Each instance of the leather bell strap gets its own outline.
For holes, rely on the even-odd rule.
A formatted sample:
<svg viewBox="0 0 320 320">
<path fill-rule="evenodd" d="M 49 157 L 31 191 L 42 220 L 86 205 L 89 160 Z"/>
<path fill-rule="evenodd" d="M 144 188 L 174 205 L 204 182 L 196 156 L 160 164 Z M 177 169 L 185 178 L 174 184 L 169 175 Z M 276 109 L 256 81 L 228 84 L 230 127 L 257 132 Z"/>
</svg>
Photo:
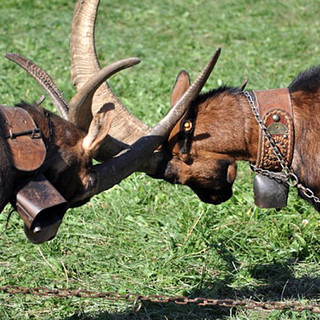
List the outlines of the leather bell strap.
<svg viewBox="0 0 320 320">
<path fill-rule="evenodd" d="M 11 152 L 14 166 L 17 170 L 29 172 L 37 170 L 44 162 L 46 155 L 46 148 L 42 139 L 40 131 L 27 111 L 18 107 L 9 107 L 0 105 L 0 136 L 6 139 Z"/>
<path fill-rule="evenodd" d="M 294 145 L 294 127 L 292 107 L 290 94 L 287 88 L 279 88 L 281 89 L 260 90 L 252 91 L 253 97 L 259 112 L 260 117 L 265 125 L 274 142 L 275 142 L 282 156 L 286 166 L 290 166 L 292 161 Z M 262 129 L 259 127 L 259 144 L 257 158 L 255 165 L 256 167 L 272 171 L 282 171 L 282 167 L 275 154 L 272 147 L 266 137 Z"/>
</svg>

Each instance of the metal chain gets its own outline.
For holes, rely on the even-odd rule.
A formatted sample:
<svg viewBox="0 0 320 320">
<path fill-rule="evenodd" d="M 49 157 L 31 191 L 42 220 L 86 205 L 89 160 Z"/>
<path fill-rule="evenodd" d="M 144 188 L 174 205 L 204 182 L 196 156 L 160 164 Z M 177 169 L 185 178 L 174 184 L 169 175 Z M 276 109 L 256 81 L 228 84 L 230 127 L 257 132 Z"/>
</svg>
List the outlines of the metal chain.
<svg viewBox="0 0 320 320">
<path fill-rule="evenodd" d="M 120 294 L 116 292 L 99 292 L 87 290 L 51 289 L 43 287 L 24 287 L 9 285 L 0 287 L 0 290 L 8 294 L 27 294 L 39 296 L 51 296 L 63 298 L 73 297 L 86 298 L 103 298 L 107 300 L 114 301 L 125 300 L 129 302 L 133 302 L 133 307 L 135 311 L 139 311 L 143 302 L 155 303 L 159 303 L 163 304 L 168 303 L 174 303 L 178 305 L 184 305 L 191 304 L 199 306 L 217 306 L 231 308 L 236 307 L 240 307 L 248 309 L 255 309 L 260 308 L 271 311 L 276 310 L 282 310 L 299 312 L 306 311 L 313 313 L 320 313 L 320 306 L 319 301 L 310 301 L 306 304 L 298 302 L 267 301 L 263 302 L 248 300 L 222 299 L 200 298 L 189 298 L 181 296 L 179 297 L 172 297 L 161 295 L 142 295 L 135 293 Z"/>
<path fill-rule="evenodd" d="M 316 196 L 312 190 L 302 185 L 297 176 L 292 169 L 287 166 L 283 157 L 276 143 L 272 137 L 262 119 L 260 118 L 259 109 L 256 107 L 255 102 L 249 92 L 244 91 L 244 95 L 245 95 L 247 99 L 260 128 L 263 132 L 265 137 L 269 142 L 276 157 L 282 168 L 283 173 L 276 173 L 256 167 L 255 165 L 251 164 L 251 168 L 256 172 L 269 177 L 269 178 L 281 181 L 292 187 L 296 187 L 304 195 L 308 198 L 316 203 L 320 203 L 320 199 Z"/>
</svg>

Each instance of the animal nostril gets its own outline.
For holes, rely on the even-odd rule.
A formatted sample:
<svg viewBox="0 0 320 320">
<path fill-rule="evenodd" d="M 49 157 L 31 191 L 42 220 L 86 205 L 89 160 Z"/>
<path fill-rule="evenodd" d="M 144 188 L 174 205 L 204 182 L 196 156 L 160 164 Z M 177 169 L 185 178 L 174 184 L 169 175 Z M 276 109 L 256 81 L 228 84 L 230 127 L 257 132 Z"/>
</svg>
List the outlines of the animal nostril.
<svg viewBox="0 0 320 320">
<path fill-rule="evenodd" d="M 229 184 L 231 184 L 235 181 L 236 177 L 237 168 L 235 164 L 233 163 L 229 165 L 227 171 L 227 175 L 226 179 Z"/>
</svg>

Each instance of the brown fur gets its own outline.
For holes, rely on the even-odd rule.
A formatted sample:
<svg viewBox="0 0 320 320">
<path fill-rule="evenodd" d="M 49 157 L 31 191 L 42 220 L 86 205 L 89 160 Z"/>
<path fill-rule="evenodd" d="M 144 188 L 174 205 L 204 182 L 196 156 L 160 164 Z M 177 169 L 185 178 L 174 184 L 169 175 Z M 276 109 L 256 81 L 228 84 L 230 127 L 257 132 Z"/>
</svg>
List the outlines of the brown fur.
<svg viewBox="0 0 320 320">
<path fill-rule="evenodd" d="M 292 98 L 294 114 L 295 132 L 295 146 L 292 167 L 303 185 L 311 189 L 317 197 L 320 197 L 320 172 L 319 168 L 320 160 L 320 146 L 319 142 L 320 122 L 320 117 L 319 113 L 320 107 L 320 89 L 315 92 L 311 92 L 299 91 L 292 93 Z M 315 208 L 320 211 L 320 204 L 314 204 Z"/>
<path fill-rule="evenodd" d="M 197 106 L 198 110 L 195 125 L 195 129 L 190 152 L 186 155 L 181 153 L 178 143 L 178 133 L 180 124 L 178 123 L 169 138 L 167 147 L 170 152 L 172 157 L 168 163 L 164 174 L 166 180 L 175 183 L 180 183 L 188 186 L 195 191 L 202 201 L 211 203 L 218 204 L 230 198 L 232 194 L 231 188 L 236 176 L 236 160 L 252 160 L 254 151 L 252 140 L 257 139 L 258 134 L 257 130 L 252 130 L 252 119 L 247 119 L 246 115 L 249 110 L 242 96 L 235 96 L 226 92 L 212 97 L 200 102 Z M 221 109 L 221 105 L 227 106 Z"/>
</svg>

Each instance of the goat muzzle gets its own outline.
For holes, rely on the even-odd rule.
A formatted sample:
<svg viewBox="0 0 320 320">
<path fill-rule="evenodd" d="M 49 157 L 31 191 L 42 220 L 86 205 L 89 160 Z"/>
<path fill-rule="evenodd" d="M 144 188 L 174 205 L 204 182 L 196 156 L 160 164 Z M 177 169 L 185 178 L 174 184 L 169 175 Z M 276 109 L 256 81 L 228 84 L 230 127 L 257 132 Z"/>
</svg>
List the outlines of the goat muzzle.
<svg viewBox="0 0 320 320">
<path fill-rule="evenodd" d="M 25 225 L 25 234 L 30 241 L 35 244 L 40 244 L 53 239 L 56 235 L 65 213 L 68 207 L 68 203 L 62 196 L 50 183 L 43 175 L 38 175 L 21 183 L 15 194 L 13 204 L 20 216 L 23 220 Z"/>
</svg>

